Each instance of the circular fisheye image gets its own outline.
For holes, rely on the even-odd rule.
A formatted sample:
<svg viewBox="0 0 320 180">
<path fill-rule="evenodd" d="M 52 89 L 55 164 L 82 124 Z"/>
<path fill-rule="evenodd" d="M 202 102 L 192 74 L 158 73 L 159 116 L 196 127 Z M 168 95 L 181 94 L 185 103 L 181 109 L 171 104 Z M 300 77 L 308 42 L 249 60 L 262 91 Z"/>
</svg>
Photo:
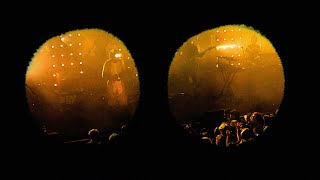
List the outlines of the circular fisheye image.
<svg viewBox="0 0 320 180">
<path fill-rule="evenodd" d="M 133 116 L 137 106 L 140 94 L 138 73 L 133 58 L 123 42 L 108 32 L 98 29 L 84 29 L 67 32 L 47 40 L 34 54 L 27 69 L 25 86 L 29 109 L 33 119 L 40 124 L 46 134 L 59 137 L 63 142 L 74 141 L 82 139 L 87 139 L 86 143 L 97 143 L 103 141 L 108 141 L 110 137 L 120 132 Z"/>
<path fill-rule="evenodd" d="M 206 143 L 215 144 L 220 147 L 234 146 L 257 139 L 266 135 L 270 132 L 271 125 L 277 118 L 277 114 L 283 98 L 285 81 L 282 63 L 275 48 L 267 38 L 254 28 L 243 25 L 227 25 L 205 31 L 188 39 L 177 51 L 170 66 L 168 81 L 168 93 L 171 112 L 178 123 L 187 131 L 201 140 Z"/>
</svg>

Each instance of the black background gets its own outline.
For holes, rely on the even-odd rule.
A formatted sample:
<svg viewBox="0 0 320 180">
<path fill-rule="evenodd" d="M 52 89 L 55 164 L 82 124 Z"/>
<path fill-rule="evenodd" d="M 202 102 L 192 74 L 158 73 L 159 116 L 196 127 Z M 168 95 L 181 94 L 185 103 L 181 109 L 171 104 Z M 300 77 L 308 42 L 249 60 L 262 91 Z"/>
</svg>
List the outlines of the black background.
<svg viewBox="0 0 320 180">
<path fill-rule="evenodd" d="M 236 6 L 206 5 L 185 9 L 178 7 L 161 6 L 157 9 L 140 7 L 135 9 L 126 10 L 123 4 L 108 6 L 98 4 L 93 8 L 89 7 L 77 8 L 71 6 L 67 8 L 58 4 L 49 9 L 43 8 L 28 9 L 11 19 L 6 29 L 12 34 L 10 39 L 12 54 L 10 63 L 15 67 L 14 80 L 7 82 L 12 86 L 9 107 L 10 111 L 9 120 L 14 123 L 10 125 L 15 132 L 11 139 L 17 152 L 13 155 L 15 164 L 10 166 L 17 171 L 32 168 L 24 176 L 61 179 L 65 177 L 76 178 L 101 177 L 105 179 L 119 179 L 136 177 L 150 179 L 161 177 L 170 178 L 174 176 L 179 178 L 196 176 L 192 179 L 199 179 L 204 176 L 209 176 L 211 180 L 221 177 L 234 179 L 238 177 L 242 178 L 246 175 L 249 179 L 270 177 L 274 178 L 283 177 L 287 178 L 299 175 L 306 177 L 311 177 L 311 168 L 306 163 L 310 154 L 308 147 L 301 143 L 301 138 L 302 131 L 296 129 L 299 118 L 293 113 L 300 107 L 295 104 L 300 97 L 292 95 L 297 83 L 293 68 L 298 62 L 295 52 L 294 37 L 290 34 L 295 33 L 294 25 L 298 23 L 298 19 L 294 19 L 291 13 L 277 10 L 273 7 L 266 10 L 256 7 L 245 9 Z M 211 147 L 205 147 L 201 145 L 189 143 L 178 128 L 169 110 L 167 95 L 167 80 L 169 67 L 176 51 L 187 39 L 205 30 L 229 24 L 245 24 L 258 30 L 269 39 L 277 51 L 283 63 L 285 78 L 285 92 L 283 102 L 280 107 L 279 116 L 280 120 L 274 126 L 274 137 L 270 143 L 256 147 L 246 152 L 221 152 Z M 135 116 L 130 122 L 130 143 L 124 146 L 97 148 L 99 147 L 67 146 L 50 146 L 41 144 L 38 128 L 29 116 L 25 94 L 25 75 L 28 64 L 36 50 L 48 39 L 65 32 L 85 28 L 97 28 L 102 29 L 114 35 L 124 42 L 135 61 L 139 74 L 141 95 Z"/>
</svg>

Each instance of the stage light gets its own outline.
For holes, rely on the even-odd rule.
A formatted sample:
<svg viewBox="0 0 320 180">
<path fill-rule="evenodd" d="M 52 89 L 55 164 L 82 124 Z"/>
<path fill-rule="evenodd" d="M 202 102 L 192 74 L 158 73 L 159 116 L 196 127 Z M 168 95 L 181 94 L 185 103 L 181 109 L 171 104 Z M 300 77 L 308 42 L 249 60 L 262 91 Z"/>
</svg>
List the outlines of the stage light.
<svg viewBox="0 0 320 180">
<path fill-rule="evenodd" d="M 217 50 L 222 49 L 232 48 L 236 46 L 237 45 L 230 44 L 232 45 L 221 45 L 216 47 Z"/>
</svg>

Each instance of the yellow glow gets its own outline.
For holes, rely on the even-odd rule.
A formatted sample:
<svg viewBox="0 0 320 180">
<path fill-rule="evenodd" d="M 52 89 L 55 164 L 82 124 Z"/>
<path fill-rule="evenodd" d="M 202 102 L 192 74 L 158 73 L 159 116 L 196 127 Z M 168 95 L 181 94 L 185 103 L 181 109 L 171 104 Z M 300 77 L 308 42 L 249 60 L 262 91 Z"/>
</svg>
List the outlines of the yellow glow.
<svg viewBox="0 0 320 180">
<path fill-rule="evenodd" d="M 29 109 L 33 118 L 42 122 L 45 120 L 46 126 L 48 132 L 58 132 L 70 137 L 87 135 L 87 129 L 94 127 L 101 129 L 106 128 L 118 128 L 122 122 L 117 118 L 120 112 L 113 111 L 113 106 L 118 108 L 129 108 L 124 111 L 130 113 L 126 117 L 131 118 L 135 111 L 140 94 L 138 72 L 133 59 L 129 51 L 121 41 L 109 33 L 105 31 L 97 29 L 86 29 L 67 32 L 59 35 L 48 40 L 37 50 L 28 67 L 26 74 L 26 85 L 27 89 L 26 94 L 28 101 Z M 111 80 L 113 69 L 120 69 L 124 72 L 119 74 L 122 82 L 117 82 L 118 88 L 122 88 L 121 103 L 117 98 L 112 92 L 113 85 Z M 121 51 L 121 53 L 117 52 L 118 62 L 123 62 L 123 67 L 115 65 L 115 61 L 106 61 L 110 58 L 108 54 L 112 48 Z M 105 62 L 105 76 L 101 78 L 101 71 Z M 120 103 L 120 107 L 115 103 Z M 38 101 L 40 99 L 44 101 Z"/>
<path fill-rule="evenodd" d="M 115 55 L 116 58 L 121 58 L 122 54 L 118 53 L 116 54 Z"/>
<path fill-rule="evenodd" d="M 245 113 L 249 112 L 257 107 L 261 107 L 263 111 L 273 111 L 280 106 L 282 100 L 284 89 L 284 75 L 281 61 L 276 51 L 269 40 L 251 27 L 243 25 L 228 25 L 204 31 L 188 39 L 177 51 L 183 53 L 182 57 L 179 53 L 175 54 L 171 63 L 168 76 L 168 95 L 170 99 L 170 107 L 174 116 L 178 121 L 182 122 L 190 120 L 189 118 L 200 115 L 207 110 L 216 110 L 230 108 L 236 108 Z M 190 44 L 193 39 L 197 39 L 196 46 Z M 215 49 L 205 52 L 210 47 L 215 47 Z M 181 98 L 181 93 L 188 95 Z"/>
<path fill-rule="evenodd" d="M 221 49 L 233 48 L 237 45 L 231 44 L 229 45 L 221 45 L 216 47 L 216 49 L 220 50 Z"/>
</svg>

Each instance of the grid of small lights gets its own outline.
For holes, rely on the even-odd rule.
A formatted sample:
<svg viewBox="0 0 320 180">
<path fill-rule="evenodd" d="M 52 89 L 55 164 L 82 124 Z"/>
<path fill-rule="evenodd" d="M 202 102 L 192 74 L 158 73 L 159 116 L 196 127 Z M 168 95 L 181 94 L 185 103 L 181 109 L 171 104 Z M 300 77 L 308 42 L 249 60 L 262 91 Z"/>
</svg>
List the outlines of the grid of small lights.
<svg viewBox="0 0 320 180">
<path fill-rule="evenodd" d="M 70 57 L 74 57 L 71 59 L 74 59 L 76 55 L 81 56 L 83 55 L 82 52 L 77 52 L 74 50 L 78 47 L 77 46 L 81 46 L 84 45 L 77 38 L 81 36 L 80 32 L 76 34 L 69 33 L 66 37 L 62 35 L 58 36 L 60 37 L 60 43 L 51 45 L 51 52 L 53 52 L 51 55 L 52 61 L 52 65 L 51 63 L 52 68 L 54 68 L 52 76 L 53 78 L 57 79 L 57 71 L 60 70 L 55 68 L 60 67 L 67 67 L 67 65 L 74 66 L 76 62 L 70 61 L 72 62 L 66 62 L 67 59 L 68 61 Z M 60 54 L 54 52 L 61 52 L 61 50 L 69 51 L 69 53 L 62 53 Z M 58 84 L 56 79 L 53 85 L 54 87 L 58 87 Z M 66 46 L 64 46 L 65 42 L 64 42 L 68 37 L 68 41 L 72 41 L 71 42 L 66 44 Z M 84 70 L 80 70 L 79 74 L 81 75 L 84 74 Z M 83 61 L 81 60 L 80 59 L 79 64 L 79 65 L 83 65 Z M 61 66 L 57 66 L 57 64 L 61 64 Z M 78 45 L 76 46 L 73 45 Z M 60 48 L 55 48 L 58 47 Z"/>
<path fill-rule="evenodd" d="M 229 42 L 232 44 L 222 45 L 217 46 L 218 51 L 220 49 L 222 50 L 233 49 L 232 51 L 234 52 L 239 51 L 237 52 L 241 52 L 242 48 L 240 45 L 236 45 L 234 44 L 236 39 L 242 40 L 242 37 L 239 35 L 235 35 L 235 34 L 230 38 L 225 37 L 225 35 L 223 35 L 229 31 L 233 33 L 237 32 L 241 32 L 241 28 L 233 28 L 229 30 L 225 29 L 216 30 L 216 34 L 218 35 L 215 42 L 224 43 L 229 40 Z M 232 58 L 237 57 L 241 57 L 241 54 L 239 53 L 233 54 L 233 53 L 229 56 Z M 230 63 L 231 66 L 237 65 L 238 66 L 242 65 L 241 64 L 240 62 L 236 63 L 237 64 Z M 218 69 L 219 65 L 219 61 L 218 60 L 216 66 Z M 223 57 L 222 55 L 219 57 Z M 218 56 L 217 59 L 219 58 Z M 222 39 L 221 37 L 222 35 Z"/>
<path fill-rule="evenodd" d="M 226 29 L 221 30 L 223 31 L 217 30 L 216 29 L 216 34 L 222 34 L 223 36 L 223 33 L 227 33 L 229 31 Z M 229 38 L 223 37 L 225 38 L 216 38 L 216 42 L 221 42 L 229 40 L 227 39 Z M 236 38 L 232 37 L 230 39 L 232 41 L 236 40 Z M 231 28 L 230 32 L 236 32 L 236 30 L 232 29 Z M 241 30 L 241 28 L 238 28 L 238 32 L 242 31 Z M 241 40 L 242 38 L 240 35 L 239 39 Z"/>
<path fill-rule="evenodd" d="M 241 65 L 241 63 L 239 62 L 233 63 L 229 61 L 229 65 L 239 68 Z M 217 59 L 216 68 L 219 68 L 219 60 L 220 62 L 219 58 L 227 58 L 223 56 L 217 56 Z M 243 69 L 244 69 L 244 67 L 240 68 Z M 232 56 L 233 58 L 233 55 Z"/>
</svg>

